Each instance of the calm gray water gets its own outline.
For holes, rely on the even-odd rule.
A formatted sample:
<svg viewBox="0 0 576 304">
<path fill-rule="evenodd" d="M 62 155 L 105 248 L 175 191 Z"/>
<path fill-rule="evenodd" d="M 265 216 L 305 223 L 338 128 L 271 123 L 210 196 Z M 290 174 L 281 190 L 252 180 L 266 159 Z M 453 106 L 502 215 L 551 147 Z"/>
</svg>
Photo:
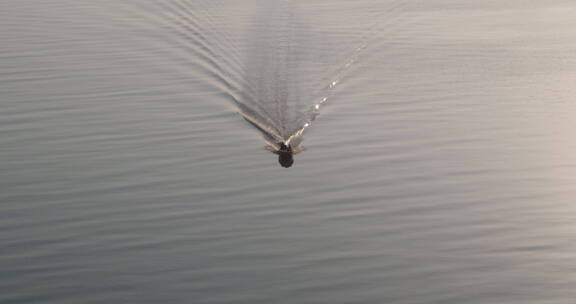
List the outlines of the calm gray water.
<svg viewBox="0 0 576 304">
<path fill-rule="evenodd" d="M 573 0 L 527 1 L 393 0 L 253 0 L 237 1 L 169 0 L 86 1 L 64 0 L 0 1 L 0 303 L 377 303 L 416 304 L 441 303 L 572 304 L 576 302 L 576 5 Z M 282 168 L 266 146 L 295 134 L 294 146 L 303 149 L 290 169 Z M 260 126 L 264 134 L 243 118 Z"/>
</svg>

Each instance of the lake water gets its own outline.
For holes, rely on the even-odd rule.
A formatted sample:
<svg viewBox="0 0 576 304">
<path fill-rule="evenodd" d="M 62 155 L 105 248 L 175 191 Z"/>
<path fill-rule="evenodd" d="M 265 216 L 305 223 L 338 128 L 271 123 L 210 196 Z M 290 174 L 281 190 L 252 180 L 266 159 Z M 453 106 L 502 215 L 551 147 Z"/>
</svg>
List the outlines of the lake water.
<svg viewBox="0 0 576 304">
<path fill-rule="evenodd" d="M 420 0 L 297 1 L 279 0 L 212 1 L 190 0 L 131 0 L 123 1 L 24 0 L 0 2 L 0 303 L 379 303 L 412 304 L 446 303 L 575 304 L 576 298 L 576 2 L 569 0 L 526 1 Z M 295 134 L 293 146 L 302 149 L 291 168 L 281 168 L 271 146 Z"/>
</svg>

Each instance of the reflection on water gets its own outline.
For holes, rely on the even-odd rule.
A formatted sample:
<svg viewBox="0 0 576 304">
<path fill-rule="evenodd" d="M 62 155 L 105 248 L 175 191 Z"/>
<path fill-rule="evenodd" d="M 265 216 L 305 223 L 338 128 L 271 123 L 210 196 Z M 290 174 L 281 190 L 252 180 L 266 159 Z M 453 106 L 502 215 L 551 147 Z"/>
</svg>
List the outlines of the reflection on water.
<svg viewBox="0 0 576 304">
<path fill-rule="evenodd" d="M 387 1 L 254 0 L 240 1 L 142 0 L 115 1 L 29 0 L 0 5 L 0 159 L 0 303 L 574 303 L 576 168 L 574 130 L 576 65 L 576 7 L 572 1 Z M 264 146 L 275 152 L 284 164 L 302 148 L 299 131 L 306 125 L 306 152 L 295 156 L 299 163 L 281 171 Z"/>
</svg>

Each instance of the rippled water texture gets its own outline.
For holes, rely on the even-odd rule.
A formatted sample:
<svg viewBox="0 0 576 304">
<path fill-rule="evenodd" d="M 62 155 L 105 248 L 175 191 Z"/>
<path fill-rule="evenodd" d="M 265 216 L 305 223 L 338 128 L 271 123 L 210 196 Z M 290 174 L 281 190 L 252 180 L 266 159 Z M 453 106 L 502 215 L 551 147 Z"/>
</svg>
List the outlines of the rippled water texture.
<svg viewBox="0 0 576 304">
<path fill-rule="evenodd" d="M 576 105 L 576 2 L 564 0 L 531 1 L 413 0 L 304 1 L 272 0 L 218 1 L 184 0 L 132 0 L 120 1 L 25 0 L 0 2 L 0 303 L 375 303 L 420 304 L 439 303 L 574 304 L 576 297 Z M 290 141 L 301 150 L 291 168 L 284 170 L 266 147 L 295 135 Z"/>
</svg>

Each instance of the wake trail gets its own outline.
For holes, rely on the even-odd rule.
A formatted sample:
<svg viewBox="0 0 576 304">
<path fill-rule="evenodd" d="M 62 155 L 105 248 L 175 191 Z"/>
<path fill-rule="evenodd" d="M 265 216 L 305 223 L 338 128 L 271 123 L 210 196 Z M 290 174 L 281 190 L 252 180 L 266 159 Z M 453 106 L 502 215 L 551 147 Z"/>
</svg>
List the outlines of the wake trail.
<svg viewBox="0 0 576 304">
<path fill-rule="evenodd" d="M 343 64 L 338 67 L 330 78 L 328 84 L 323 87 L 316 96 L 311 99 L 317 101 L 311 106 L 307 112 L 308 114 L 299 121 L 299 128 L 292 131 L 288 137 L 284 141 L 287 145 L 296 138 L 300 138 L 308 127 L 309 127 L 319 114 L 320 109 L 332 96 L 337 86 L 345 76 L 346 72 L 358 61 L 369 46 L 371 45 L 377 34 L 383 34 L 382 28 L 387 25 L 394 24 L 402 16 L 399 13 L 403 12 L 409 4 L 398 1 L 389 9 L 375 14 L 371 19 L 378 19 L 373 24 L 369 26 L 365 33 L 361 36 L 359 45 L 346 57 Z M 383 17 L 388 17 L 392 14 L 396 14 L 395 18 L 379 19 Z M 390 27 L 385 28 L 390 31 L 394 29 Z"/>
</svg>

